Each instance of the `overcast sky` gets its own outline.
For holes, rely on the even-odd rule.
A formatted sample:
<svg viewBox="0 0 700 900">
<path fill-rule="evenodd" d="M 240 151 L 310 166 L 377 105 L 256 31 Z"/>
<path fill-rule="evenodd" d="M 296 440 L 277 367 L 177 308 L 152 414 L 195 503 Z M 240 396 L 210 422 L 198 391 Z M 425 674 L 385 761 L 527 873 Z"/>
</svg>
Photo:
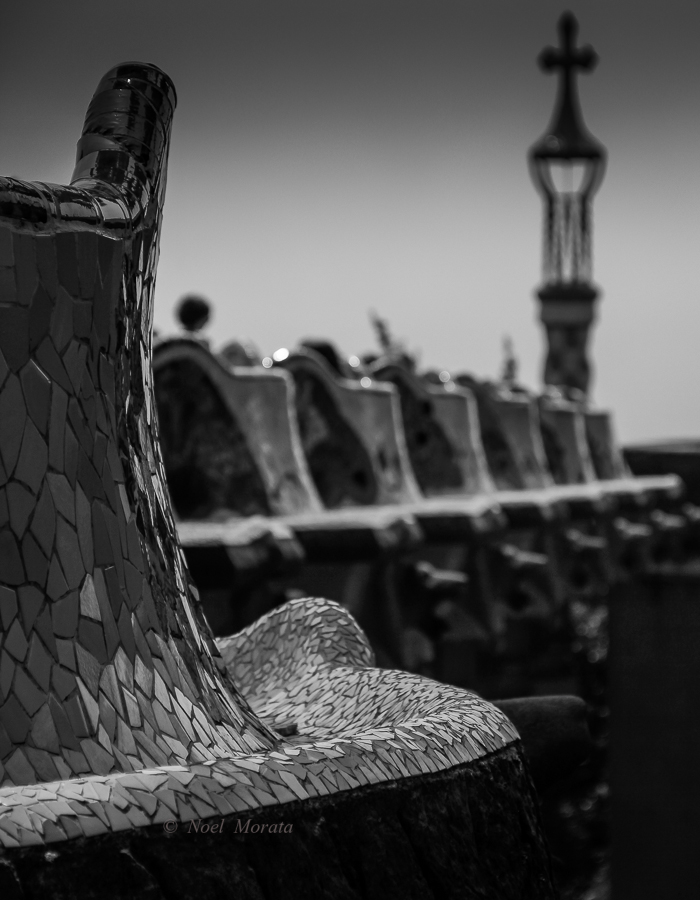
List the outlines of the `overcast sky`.
<svg viewBox="0 0 700 900">
<path fill-rule="evenodd" d="M 590 0 L 563 4 L 549 0 L 370 0 L 180 2 L 159 0 L 20 2 L 3 9 L 3 51 L 0 60 L 0 173 L 28 179 L 67 182 L 86 107 L 101 75 L 115 63 L 134 59 L 154 62 L 172 75 L 178 94 L 156 297 L 156 328 L 173 331 L 172 307 L 186 291 L 207 295 L 216 310 L 209 332 L 215 345 L 235 337 L 252 340 L 266 354 L 306 336 L 327 336 L 349 355 L 375 347 L 367 310 L 376 309 L 425 364 L 493 376 L 501 367 L 503 335 L 512 336 L 525 382 L 540 385 L 543 341 L 532 293 L 540 279 L 541 206 L 526 169 L 527 147 L 544 132 L 553 106 L 556 78 L 541 74 L 534 61 L 544 45 L 555 43 L 557 16 L 568 7 L 579 17 L 581 43 L 592 43 L 602 59 L 594 74 L 580 77 L 586 124 L 609 150 L 609 167 L 594 208 L 594 274 L 603 294 L 592 344 L 595 401 L 613 408 L 624 440 L 700 435 L 698 340 L 700 336 L 700 52 L 700 5 L 678 0 Z"/>
</svg>

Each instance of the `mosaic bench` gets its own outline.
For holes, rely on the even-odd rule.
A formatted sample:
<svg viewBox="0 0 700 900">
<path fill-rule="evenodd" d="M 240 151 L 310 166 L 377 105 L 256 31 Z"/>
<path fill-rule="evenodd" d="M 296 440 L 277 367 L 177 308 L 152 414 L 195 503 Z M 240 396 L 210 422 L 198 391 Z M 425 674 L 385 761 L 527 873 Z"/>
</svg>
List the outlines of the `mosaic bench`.
<svg viewBox="0 0 700 900">
<path fill-rule="evenodd" d="M 588 417 L 582 403 L 568 398 L 555 389 L 551 389 L 539 398 L 542 426 L 549 431 L 549 447 L 556 447 L 560 463 L 556 478 L 564 485 L 596 485 L 613 504 L 613 511 L 618 514 L 613 523 L 612 534 L 623 547 L 636 532 L 646 528 L 648 537 L 644 544 L 643 565 L 648 565 L 651 560 L 683 560 L 686 536 L 693 528 L 693 521 L 679 509 L 685 486 L 677 475 L 637 478 L 620 466 L 621 456 L 610 443 L 596 442 L 597 464 L 601 465 L 601 449 L 610 469 L 615 464 L 617 477 L 599 478 L 596 467 L 596 458 L 592 452 L 591 437 L 607 431 L 608 441 L 612 441 L 612 424 L 608 415 L 591 413 Z"/>
<path fill-rule="evenodd" d="M 374 670 L 366 643 L 348 614 L 326 601 L 298 601 L 217 648 L 205 623 L 176 536 L 160 453 L 150 359 L 152 303 L 175 91 L 169 78 L 154 66 L 128 62 L 108 72 L 88 108 L 71 186 L 0 180 L 0 740 L 0 881 L 4 896 L 101 897 L 449 897 L 471 892 L 490 898 L 543 898 L 555 896 L 532 789 L 515 729 L 502 713 L 473 694 L 403 673 Z"/>
<path fill-rule="evenodd" d="M 218 514 L 224 525 L 252 515 L 270 517 L 293 532 L 309 560 L 337 561 L 368 558 L 416 546 L 422 538 L 413 516 L 389 507 L 378 509 L 362 507 L 328 510 L 323 505 L 306 465 L 291 405 L 292 389 L 288 375 L 259 366 L 227 368 L 197 341 L 182 339 L 161 341 L 154 349 L 154 379 L 165 465 L 174 506 L 185 522 Z M 187 528 L 180 528 L 186 540 Z"/>
<path fill-rule="evenodd" d="M 323 356 L 311 349 L 300 346 L 277 364 L 293 374 L 296 388 L 295 397 L 302 444 L 314 480 L 327 506 L 357 503 L 350 484 L 335 477 L 328 464 L 336 428 L 342 427 L 354 436 L 367 460 L 368 480 L 373 486 L 361 502 L 377 506 L 396 505 L 415 516 L 429 541 L 444 542 L 473 537 L 498 531 L 503 527 L 503 516 L 497 501 L 486 495 L 425 497 L 409 458 L 398 394 L 393 386 L 368 378 L 351 380 L 334 371 Z M 456 469 L 443 448 L 431 448 L 446 469 Z M 448 480 L 460 477 L 455 470 L 446 475 Z"/>
<path fill-rule="evenodd" d="M 631 480 L 653 498 L 652 505 L 657 507 L 652 514 L 652 522 L 662 532 L 676 532 L 672 551 L 685 560 L 695 560 L 700 553 L 700 506 L 688 499 L 691 492 L 686 475 L 660 467 L 659 472 L 664 474 L 655 475 L 632 471 L 617 441 L 611 412 L 587 407 L 581 410 L 584 417 L 588 444 L 597 478 L 602 481 L 628 484 Z"/>
<path fill-rule="evenodd" d="M 568 449 L 553 424 L 558 426 L 558 419 L 544 421 L 539 400 L 520 387 L 478 381 L 470 375 L 458 375 L 457 381 L 471 386 L 479 397 L 479 416 L 489 435 L 489 446 L 499 448 L 500 482 L 510 489 L 508 494 L 529 492 L 526 488 L 546 493 L 560 506 L 568 510 L 568 518 L 558 533 L 559 557 L 580 574 L 567 576 L 569 591 L 576 592 L 576 583 L 593 582 L 598 590 L 604 590 L 607 583 L 642 565 L 653 530 L 647 524 L 632 522 L 620 515 L 624 511 L 643 509 L 650 499 L 649 492 L 629 479 L 604 483 L 591 475 L 590 457 L 582 421 L 573 429 L 566 424 Z M 582 462 L 574 464 L 576 478 L 571 477 L 571 448 Z M 583 481 L 577 476 L 586 472 L 589 480 Z"/>
<path fill-rule="evenodd" d="M 449 596 L 465 592 L 466 575 L 437 569 L 424 560 L 423 533 L 415 520 L 421 513 L 406 504 L 361 505 L 383 488 L 385 472 L 375 473 L 370 453 L 348 423 L 340 419 L 329 426 L 320 416 L 315 424 L 317 454 L 311 454 L 318 486 L 311 477 L 296 416 L 295 385 L 290 374 L 281 368 L 270 370 L 259 365 L 231 365 L 225 354 L 213 355 L 199 339 L 181 338 L 161 341 L 154 350 L 155 387 L 166 471 L 175 508 L 183 515 L 218 516 L 218 523 L 180 521 L 180 539 L 188 540 L 187 528 L 206 529 L 213 539 L 222 536 L 229 523 L 251 512 L 265 512 L 292 529 L 306 552 L 306 564 L 270 587 L 267 598 L 245 598 L 239 590 L 230 595 L 228 620 L 246 624 L 275 602 L 280 583 L 289 589 L 330 595 L 354 611 L 383 662 L 415 670 L 427 641 L 412 621 Z M 214 605 L 225 586 L 215 591 L 206 590 L 201 594 L 208 617 L 219 633 L 225 634 L 227 619 Z M 205 488 L 197 492 L 198 506 L 195 510 L 186 497 L 186 486 L 196 484 Z M 247 479 L 248 491 L 238 506 L 236 484 Z M 397 411 L 391 406 L 377 409 L 377 422 Z M 390 391 L 380 389 L 380 401 L 394 402 Z M 478 498 L 470 506 L 484 519 Z M 394 431 L 383 425 L 383 431 L 394 441 Z M 259 486 L 255 498 L 251 498 L 250 484 Z M 337 507 L 327 510 L 320 496 Z M 434 527 L 435 513 L 427 524 Z"/>
</svg>

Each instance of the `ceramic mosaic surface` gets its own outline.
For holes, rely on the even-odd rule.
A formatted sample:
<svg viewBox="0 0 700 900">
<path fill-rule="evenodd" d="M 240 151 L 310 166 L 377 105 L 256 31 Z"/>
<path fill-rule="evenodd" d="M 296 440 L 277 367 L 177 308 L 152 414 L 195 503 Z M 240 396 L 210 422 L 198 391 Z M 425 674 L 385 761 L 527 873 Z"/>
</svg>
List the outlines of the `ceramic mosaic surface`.
<svg viewBox="0 0 700 900">
<path fill-rule="evenodd" d="M 205 624 L 179 548 L 165 483 L 151 385 L 151 315 L 174 92 L 170 79 L 154 66 L 124 64 L 106 74 L 90 104 L 71 187 L 0 179 L 0 844 L 9 847 L 61 840 L 177 819 L 203 818 L 347 790 L 365 784 L 445 769 L 502 748 L 518 737 L 505 716 L 472 694 L 409 675 L 372 669 L 371 651 L 349 615 L 327 601 L 296 601 L 217 648 Z"/>
</svg>

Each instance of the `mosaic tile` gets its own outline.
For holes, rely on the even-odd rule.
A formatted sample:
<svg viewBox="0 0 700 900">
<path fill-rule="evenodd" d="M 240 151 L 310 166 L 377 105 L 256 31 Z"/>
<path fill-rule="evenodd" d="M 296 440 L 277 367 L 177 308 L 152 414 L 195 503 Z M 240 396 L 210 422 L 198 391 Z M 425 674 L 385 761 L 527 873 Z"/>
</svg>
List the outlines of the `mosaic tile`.
<svg viewBox="0 0 700 900">
<path fill-rule="evenodd" d="M 12 271 L 0 308 L 0 418 L 0 458 L 7 480 L 8 521 L 0 530 L 0 613 L 4 639 L 0 652 L 0 751 L 4 777 L 0 790 L 0 842 L 7 846 L 49 843 L 146 826 L 167 816 L 187 820 L 289 802 L 452 766 L 507 745 L 515 739 L 504 717 L 472 694 L 413 676 L 372 669 L 372 653 L 349 614 L 328 601 L 294 601 L 230 640 L 216 644 L 206 630 L 178 544 L 158 440 L 150 365 L 150 317 L 165 178 L 166 141 L 154 156 L 138 141 L 129 149 L 115 134 L 113 151 L 125 165 L 108 168 L 112 184 L 103 183 L 104 160 L 88 129 L 81 142 L 72 187 L 13 185 L 19 208 L 40 196 L 45 215 L 41 230 L 28 219 L 0 219 L 0 262 Z M 125 66 L 105 76 L 87 121 L 100 117 L 101 92 L 116 85 L 131 97 L 128 127 L 143 136 L 144 111 L 162 116 L 162 135 L 168 134 L 175 96 L 167 77 L 153 67 Z M 293 721 L 299 730 L 292 743 L 276 732 L 273 724 Z M 91 226 L 97 206 L 109 220 Z M 380 725 L 386 747 L 374 735 Z M 148 85 L 148 101 L 137 84 Z M 479 744 L 481 729 L 490 736 Z"/>
<path fill-rule="evenodd" d="M 26 409 L 19 379 L 12 373 L 6 380 L 0 394 L 0 420 L 4 424 L 0 436 L 0 454 L 5 470 L 9 476 L 13 471 L 18 457 L 26 420 Z"/>
<path fill-rule="evenodd" d="M 10 524 L 13 531 L 17 538 L 21 539 L 28 523 L 30 516 L 34 511 L 36 503 L 36 499 L 32 493 L 24 486 L 16 482 L 8 484 L 6 493 L 9 512 Z"/>
</svg>

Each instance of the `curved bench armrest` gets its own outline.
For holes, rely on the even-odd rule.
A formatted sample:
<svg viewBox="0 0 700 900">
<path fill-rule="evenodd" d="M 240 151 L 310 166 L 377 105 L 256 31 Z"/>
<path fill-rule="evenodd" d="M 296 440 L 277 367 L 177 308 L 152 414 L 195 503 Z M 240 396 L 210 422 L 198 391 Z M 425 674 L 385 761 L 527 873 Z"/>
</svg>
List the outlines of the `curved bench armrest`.
<svg viewBox="0 0 700 900">
<path fill-rule="evenodd" d="M 258 691 L 263 690 L 273 672 L 275 682 L 283 685 L 291 678 L 299 678 L 300 669 L 308 670 L 326 662 L 334 666 L 373 666 L 374 655 L 364 634 L 348 611 L 333 601 L 314 598 L 302 598 L 293 600 L 268 613 L 237 634 L 217 640 L 218 648 L 235 682 L 249 700 L 253 700 Z"/>
</svg>

